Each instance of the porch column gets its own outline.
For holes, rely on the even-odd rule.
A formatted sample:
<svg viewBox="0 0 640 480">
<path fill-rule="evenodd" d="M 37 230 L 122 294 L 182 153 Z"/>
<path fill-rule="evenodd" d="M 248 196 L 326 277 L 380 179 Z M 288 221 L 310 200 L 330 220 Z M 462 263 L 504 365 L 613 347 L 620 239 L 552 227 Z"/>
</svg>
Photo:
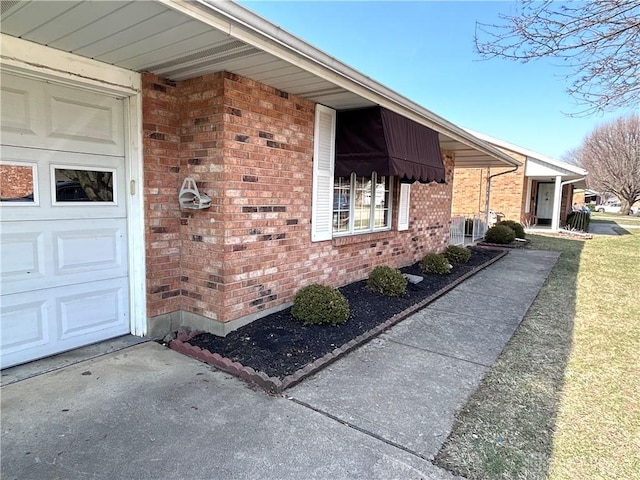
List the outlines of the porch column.
<svg viewBox="0 0 640 480">
<path fill-rule="evenodd" d="M 552 219 L 551 230 L 554 231 L 558 231 L 559 229 L 560 218 L 561 198 L 562 191 L 561 176 L 556 176 L 555 181 L 554 198 Z"/>
</svg>

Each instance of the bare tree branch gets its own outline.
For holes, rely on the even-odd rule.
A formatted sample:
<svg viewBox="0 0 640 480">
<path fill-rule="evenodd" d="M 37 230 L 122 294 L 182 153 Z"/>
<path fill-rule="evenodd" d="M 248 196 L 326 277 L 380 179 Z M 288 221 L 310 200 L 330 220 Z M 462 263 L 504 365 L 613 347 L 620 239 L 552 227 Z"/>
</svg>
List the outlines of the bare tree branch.
<svg viewBox="0 0 640 480">
<path fill-rule="evenodd" d="M 601 192 L 615 194 L 622 202 L 622 213 L 628 214 L 633 203 L 640 200 L 640 116 L 636 114 L 631 114 L 598 127 L 586 138 L 578 149 L 572 150 L 569 154 L 579 165 L 588 170 L 589 174 L 587 179 L 589 187 Z"/>
<path fill-rule="evenodd" d="M 520 0 L 515 15 L 500 15 L 501 23 L 493 24 L 477 23 L 474 41 L 478 53 L 485 58 L 502 58 L 526 62 L 542 58 L 558 58 L 572 72 L 565 76 L 573 82 L 566 91 L 587 107 L 584 114 L 608 111 L 620 108 L 637 109 L 640 104 L 640 21 L 640 3 L 634 0 L 593 0 L 585 2 L 569 2 Z"/>
</svg>

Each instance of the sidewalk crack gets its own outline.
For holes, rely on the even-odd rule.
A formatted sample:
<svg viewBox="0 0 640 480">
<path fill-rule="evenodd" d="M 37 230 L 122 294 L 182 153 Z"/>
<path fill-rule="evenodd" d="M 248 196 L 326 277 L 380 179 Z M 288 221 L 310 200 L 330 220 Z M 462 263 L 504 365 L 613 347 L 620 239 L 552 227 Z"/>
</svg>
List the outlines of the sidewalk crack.
<svg viewBox="0 0 640 480">
<path fill-rule="evenodd" d="M 479 366 L 487 368 L 491 368 L 492 365 L 489 365 L 474 361 L 462 358 L 452 355 L 428 349 L 405 343 L 395 340 L 387 338 L 386 340 L 393 343 L 418 350 L 443 356 L 452 359 Z"/>
<path fill-rule="evenodd" d="M 336 416 L 328 412 L 314 406 L 308 403 L 289 396 L 286 396 L 285 398 L 301 406 L 309 409 L 317 413 L 366 435 L 371 437 L 388 445 L 401 450 L 409 454 L 431 463 L 433 466 L 433 461 L 426 456 L 400 444 L 391 440 L 387 439 L 382 436 Z"/>
</svg>

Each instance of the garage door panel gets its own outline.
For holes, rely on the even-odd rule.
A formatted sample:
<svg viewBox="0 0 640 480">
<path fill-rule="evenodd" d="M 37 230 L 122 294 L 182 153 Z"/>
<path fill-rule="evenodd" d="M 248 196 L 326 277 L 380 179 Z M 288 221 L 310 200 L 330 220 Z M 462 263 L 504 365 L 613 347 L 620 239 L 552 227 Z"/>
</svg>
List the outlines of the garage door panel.
<svg viewBox="0 0 640 480">
<path fill-rule="evenodd" d="M 65 287 L 55 288 L 4 296 L 0 316 L 2 355 L 2 368 L 29 360 L 33 360 L 116 336 L 129 333 L 128 294 L 128 283 L 126 278 L 119 278 L 74 286 L 73 294 L 69 294 L 69 289 Z"/>
<path fill-rule="evenodd" d="M 30 282 L 45 277 L 44 235 L 38 232 L 6 233 L 3 227 L 3 231 L 0 237 L 0 258 L 2 266 L 1 278 L 3 285 L 3 292 L 7 282 L 29 281 Z"/>
<path fill-rule="evenodd" d="M 128 333 L 129 325 L 125 299 L 127 294 L 127 283 L 119 279 L 107 282 L 101 282 L 73 290 L 78 293 L 57 298 L 57 314 L 59 322 L 60 339 L 67 340 L 85 336 L 89 334 L 115 328 L 121 334 Z"/>
<path fill-rule="evenodd" d="M 24 350 L 32 349 L 46 345 L 49 341 L 49 320 L 48 303 L 46 299 L 33 301 L 22 296 L 4 299 L 0 314 L 1 339 L 0 344 L 4 355 L 14 354 Z"/>
<path fill-rule="evenodd" d="M 118 125 L 116 117 L 116 112 L 113 105 L 97 105 L 80 101 L 60 95 L 50 95 L 48 99 L 49 119 L 47 134 L 48 138 L 62 138 L 80 142 L 86 142 L 110 145 L 118 145 L 121 140 L 116 132 Z"/>
<path fill-rule="evenodd" d="M 76 220 L 28 222 L 4 222 L 0 234 L 0 245 L 2 249 L 2 294 L 9 294 L 62 286 L 69 286 L 101 279 L 124 277 L 128 275 L 126 219 L 99 219 L 80 222 Z"/>
<path fill-rule="evenodd" d="M 64 232 L 54 232 L 54 241 L 56 245 L 56 259 L 55 274 L 63 275 L 86 272 L 96 272 L 102 270 L 115 270 L 119 271 L 127 266 L 123 260 L 123 245 L 124 233 L 119 227 L 109 229 L 87 229 Z"/>
<path fill-rule="evenodd" d="M 2 82 L 2 120 L 0 124 L 3 144 L 24 147 L 32 147 L 53 150 L 80 152 L 94 154 L 122 156 L 124 149 L 124 112 L 122 100 L 104 95 L 3 73 Z M 8 104 L 13 108 L 4 108 Z"/>
<path fill-rule="evenodd" d="M 1 129 L 5 134 L 11 133 L 23 136 L 35 136 L 36 132 L 33 123 L 35 102 L 30 92 L 23 88 L 11 88 L 3 83 L 1 90 L 1 100 L 3 112 L 2 116 Z"/>
<path fill-rule="evenodd" d="M 21 190 L 19 194 L 31 193 L 34 197 L 28 201 L 1 201 L 2 221 L 46 220 L 76 218 L 80 219 L 101 218 L 126 218 L 126 181 L 124 157 L 119 157 L 52 151 L 29 148 L 3 146 L 0 150 L 2 171 L 17 175 L 18 169 L 22 169 L 22 183 L 33 183 L 30 193 Z M 56 183 L 56 176 L 65 171 L 81 170 L 86 171 L 110 172 L 114 175 L 111 187 L 113 201 L 84 201 L 78 198 L 71 201 L 56 201 L 59 195 L 65 187 L 65 183 Z M 3 184 L 2 191 L 6 190 Z"/>
</svg>

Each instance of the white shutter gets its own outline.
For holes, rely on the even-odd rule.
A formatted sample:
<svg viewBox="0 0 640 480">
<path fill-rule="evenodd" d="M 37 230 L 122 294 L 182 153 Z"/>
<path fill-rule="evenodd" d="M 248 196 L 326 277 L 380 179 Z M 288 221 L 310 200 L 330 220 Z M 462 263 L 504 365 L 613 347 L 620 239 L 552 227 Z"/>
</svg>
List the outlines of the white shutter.
<svg viewBox="0 0 640 480">
<path fill-rule="evenodd" d="M 400 186 L 399 204 L 398 219 L 398 231 L 408 230 L 409 226 L 410 193 L 410 184 L 401 183 Z"/>
<path fill-rule="evenodd" d="M 312 218 L 312 241 L 323 241 L 332 239 L 333 195 L 335 146 L 335 134 L 336 114 L 335 110 L 317 104 L 314 133 L 313 183 Z"/>
</svg>

